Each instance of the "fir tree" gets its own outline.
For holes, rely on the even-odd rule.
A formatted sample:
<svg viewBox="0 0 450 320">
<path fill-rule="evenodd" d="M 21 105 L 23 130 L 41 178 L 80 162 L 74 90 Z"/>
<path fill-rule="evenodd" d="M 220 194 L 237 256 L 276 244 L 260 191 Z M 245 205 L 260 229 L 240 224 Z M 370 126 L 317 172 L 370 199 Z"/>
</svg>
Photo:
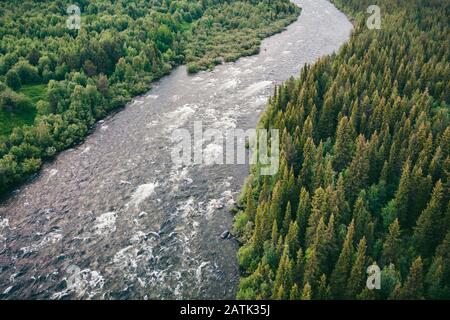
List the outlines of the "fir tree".
<svg viewBox="0 0 450 320">
<path fill-rule="evenodd" d="M 435 186 L 429 203 L 427 207 L 420 216 L 417 221 L 417 225 L 414 231 L 414 237 L 419 251 L 422 255 L 427 256 L 431 255 L 444 236 L 444 232 L 443 225 L 445 224 L 444 219 L 442 202 L 443 196 L 443 187 L 440 179 Z"/>
<path fill-rule="evenodd" d="M 301 300 L 311 300 L 312 298 L 312 289 L 308 282 L 307 282 L 303 288 L 301 296 Z"/>
<path fill-rule="evenodd" d="M 365 253 L 366 251 L 366 241 L 363 237 L 358 244 L 358 248 L 356 254 L 356 258 L 351 270 L 349 279 L 348 280 L 346 295 L 347 298 L 352 299 L 356 298 L 359 293 L 363 290 L 365 283 L 366 259 Z"/>
<path fill-rule="evenodd" d="M 353 243 L 354 231 L 354 223 L 353 220 L 348 229 L 347 234 L 340 254 L 337 262 L 330 279 L 333 297 L 338 299 L 344 297 L 344 288 L 346 287 L 347 281 L 351 271 L 353 255 L 354 251 Z"/>
<path fill-rule="evenodd" d="M 334 169 L 338 172 L 342 171 L 350 162 L 353 156 L 354 150 L 354 142 L 353 130 L 352 126 L 347 117 L 343 117 L 340 121 L 336 133 L 336 140 L 334 148 L 334 160 L 333 158 Z"/>
<path fill-rule="evenodd" d="M 417 259 L 413 261 L 410 268 L 408 277 L 399 292 L 398 298 L 404 300 L 419 299 L 423 299 L 424 295 L 423 270 L 423 265 L 422 260 L 419 256 Z"/>
<path fill-rule="evenodd" d="M 300 295 L 298 287 L 296 283 L 295 282 L 291 289 L 290 293 L 289 300 L 298 300 L 300 299 Z"/>
<path fill-rule="evenodd" d="M 382 260 L 382 264 L 387 264 L 392 263 L 397 264 L 401 251 L 401 245 L 400 228 L 398 218 L 389 226 L 389 232 L 383 245 Z"/>
</svg>

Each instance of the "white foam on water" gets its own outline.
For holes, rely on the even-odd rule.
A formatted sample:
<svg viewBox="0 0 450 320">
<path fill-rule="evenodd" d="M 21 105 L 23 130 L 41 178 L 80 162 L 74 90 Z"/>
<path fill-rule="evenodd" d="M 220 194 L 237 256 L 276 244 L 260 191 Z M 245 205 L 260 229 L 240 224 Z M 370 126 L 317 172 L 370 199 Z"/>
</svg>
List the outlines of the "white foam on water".
<svg viewBox="0 0 450 320">
<path fill-rule="evenodd" d="M 169 180 L 173 186 L 171 190 L 175 192 L 178 191 L 181 184 L 184 183 L 188 184 L 192 184 L 193 180 L 193 179 L 189 177 L 189 171 L 188 167 L 182 167 L 182 168 L 178 165 L 176 165 L 172 167 Z"/>
<path fill-rule="evenodd" d="M 220 120 L 214 122 L 213 125 L 214 128 L 223 129 L 232 129 L 237 127 L 236 120 L 236 119 L 224 115 Z"/>
<path fill-rule="evenodd" d="M 20 248 L 20 252 L 21 250 L 23 254 L 26 254 L 31 252 L 35 252 L 39 250 L 47 245 L 52 244 L 52 245 L 57 243 L 62 239 L 63 235 L 61 233 L 54 231 L 56 232 L 51 232 L 44 237 L 41 241 L 33 244 L 29 246 L 27 246 Z"/>
<path fill-rule="evenodd" d="M 204 262 L 206 261 L 202 262 L 201 263 L 197 268 L 196 271 L 196 277 L 198 282 L 200 283 L 202 282 L 202 278 L 203 268 L 211 263 L 209 262 Z"/>
<path fill-rule="evenodd" d="M 177 207 L 177 211 L 181 212 L 181 216 L 182 218 L 186 218 L 196 213 L 194 206 L 194 198 L 192 197 L 190 197 L 185 203 Z"/>
<path fill-rule="evenodd" d="M 153 286 L 159 284 L 165 284 L 166 280 L 167 273 L 166 270 L 154 270 L 149 273 L 148 283 Z"/>
<path fill-rule="evenodd" d="M 113 258 L 113 264 L 115 269 L 119 272 L 123 274 L 123 277 L 129 281 L 134 281 L 137 279 L 139 270 L 148 266 L 149 261 L 154 258 L 153 253 L 153 247 L 151 243 L 151 238 L 147 241 L 144 233 L 138 232 L 132 237 L 134 244 L 123 248 L 116 253 Z"/>
<path fill-rule="evenodd" d="M 81 155 L 87 153 L 91 150 L 90 146 L 88 146 L 79 154 Z"/>
<path fill-rule="evenodd" d="M 101 235 L 108 234 L 112 233 L 116 231 L 116 222 L 117 214 L 114 212 L 108 212 L 103 214 L 96 218 L 94 227 L 95 231 L 96 234 Z"/>
<path fill-rule="evenodd" d="M 173 95 L 170 99 L 170 101 L 175 102 L 179 100 L 180 98 L 180 96 L 178 95 Z"/>
<path fill-rule="evenodd" d="M 56 169 L 51 169 L 49 172 L 48 178 L 51 178 L 55 176 L 58 172 L 58 170 Z"/>
<path fill-rule="evenodd" d="M 5 241 L 6 239 L 6 235 L 5 237 L 2 233 L 3 230 L 7 228 L 9 229 L 9 220 L 6 218 L 1 219 L 0 217 L 0 241 Z"/>
<path fill-rule="evenodd" d="M 146 283 L 144 279 L 143 281 L 142 279 L 138 277 L 137 279 L 141 287 L 144 288 L 146 287 Z"/>
<path fill-rule="evenodd" d="M 175 297 L 180 298 L 182 297 L 182 290 L 183 286 L 182 282 L 178 282 L 174 290 L 174 293 Z"/>
<path fill-rule="evenodd" d="M 102 292 L 103 287 L 105 283 L 104 277 L 97 271 L 87 268 L 76 273 L 68 275 L 68 278 L 70 275 L 70 281 L 71 285 L 67 287 L 63 290 L 55 293 L 49 298 L 52 300 L 58 300 L 71 294 L 75 294 L 76 298 L 81 299 L 91 299 Z M 66 278 L 64 279 L 67 281 L 69 280 Z"/>
<path fill-rule="evenodd" d="M 233 196 L 233 192 L 231 190 L 227 190 L 222 193 L 223 197 L 225 200 L 225 204 L 228 209 L 231 209 L 235 204 L 236 203 Z"/>
<path fill-rule="evenodd" d="M 266 104 L 268 100 L 266 97 L 262 96 L 258 96 L 253 102 L 253 106 L 257 108 L 258 107 L 262 106 Z"/>
<path fill-rule="evenodd" d="M 208 79 L 208 80 L 205 86 L 206 87 L 211 87 L 215 86 L 219 79 L 217 78 L 212 78 Z"/>
<path fill-rule="evenodd" d="M 228 208 L 232 207 L 235 203 L 235 202 L 232 191 L 230 190 L 224 190 L 226 191 L 222 192 L 221 197 L 216 199 L 210 199 L 206 207 L 205 211 L 205 215 L 207 219 L 211 218 L 215 211 L 219 209 L 223 209 L 224 207 L 228 207 Z M 230 183 L 228 181 L 224 181 L 224 186 L 229 187 Z"/>
<path fill-rule="evenodd" d="M 232 89 L 236 87 L 239 83 L 239 80 L 237 79 L 232 79 L 227 81 L 221 86 L 222 91 L 223 90 Z"/>
<path fill-rule="evenodd" d="M 171 131 L 176 128 L 180 127 L 182 125 L 188 120 L 190 116 L 194 114 L 198 107 L 197 105 L 193 104 L 186 104 L 173 111 L 166 113 L 165 115 L 170 121 L 171 122 L 167 124 L 167 131 Z"/>
<path fill-rule="evenodd" d="M 136 248 L 135 250 L 134 246 L 130 245 L 120 250 L 114 255 L 113 260 L 114 263 L 118 269 L 122 269 L 129 268 L 129 267 L 136 268 L 137 266 L 135 258 L 136 254 L 135 255 Z"/>
<path fill-rule="evenodd" d="M 222 209 L 224 206 L 222 199 L 211 199 L 208 203 L 206 207 L 206 217 L 209 218 L 210 218 L 217 209 Z"/>
<path fill-rule="evenodd" d="M 133 244 L 137 244 L 141 242 L 142 240 L 146 239 L 146 234 L 144 232 L 140 231 L 137 232 L 137 233 L 133 235 L 130 239 L 130 242 Z"/>
<path fill-rule="evenodd" d="M 148 184 L 140 185 L 133 194 L 131 198 L 130 202 L 127 203 L 126 207 L 133 206 L 138 209 L 139 204 L 140 204 L 149 197 L 155 194 L 155 189 L 158 185 L 158 183 L 150 183 Z"/>
<path fill-rule="evenodd" d="M 136 105 L 136 106 L 140 105 L 144 103 L 144 101 L 142 100 L 135 99 L 131 104 L 132 106 Z"/>
<path fill-rule="evenodd" d="M 9 228 L 9 219 L 5 218 L 4 218 L 0 220 L 0 229 Z"/>
<path fill-rule="evenodd" d="M 272 81 L 260 81 L 262 82 L 258 82 L 251 85 L 244 90 L 244 97 L 247 97 L 255 94 L 259 91 L 263 89 L 264 89 L 272 84 Z"/>
<path fill-rule="evenodd" d="M 232 64 L 229 64 L 227 69 L 226 69 L 222 72 L 225 74 L 229 74 L 233 76 L 236 76 L 240 74 L 241 73 L 241 69 Z M 215 70 L 217 70 L 216 68 Z"/>
<path fill-rule="evenodd" d="M 203 163 L 206 165 L 220 164 L 224 162 L 223 157 L 224 150 L 222 145 L 214 144 L 215 143 L 210 143 L 204 148 L 203 153 Z"/>
<path fill-rule="evenodd" d="M 198 76 L 191 78 L 191 81 L 195 82 L 199 82 L 204 80 L 204 79 Z"/>
<path fill-rule="evenodd" d="M 158 124 L 160 122 L 157 120 L 153 120 L 145 125 L 147 126 L 145 127 L 149 128 Z"/>
</svg>

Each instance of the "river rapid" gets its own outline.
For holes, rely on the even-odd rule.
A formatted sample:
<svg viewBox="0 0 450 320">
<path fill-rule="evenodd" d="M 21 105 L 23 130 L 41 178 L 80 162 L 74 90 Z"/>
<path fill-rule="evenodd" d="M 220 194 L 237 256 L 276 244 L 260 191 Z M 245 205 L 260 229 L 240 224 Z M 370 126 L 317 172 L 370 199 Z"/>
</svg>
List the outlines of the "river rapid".
<svg viewBox="0 0 450 320">
<path fill-rule="evenodd" d="M 239 278 L 236 254 L 239 245 L 233 240 L 220 238 L 223 231 L 231 228 L 233 217 L 230 211 L 248 173 L 248 165 L 177 165 L 171 159 L 171 152 L 176 142 L 170 137 L 174 129 L 183 128 L 192 131 L 194 121 L 202 121 L 203 129 L 254 128 L 276 84 L 298 74 L 305 63 L 313 63 L 319 58 L 336 50 L 349 39 L 352 26 L 347 17 L 326 0 L 294 0 L 303 9 L 299 19 L 282 32 L 263 41 L 260 54 L 218 66 L 212 71 L 189 75 L 183 65 L 155 84 L 147 94 L 136 98 L 121 111 L 100 122 L 83 144 L 61 153 L 52 163 L 46 164 L 40 174 L 0 205 L 0 299 L 234 299 Z M 206 145 L 204 152 L 214 152 L 215 145 Z"/>
</svg>

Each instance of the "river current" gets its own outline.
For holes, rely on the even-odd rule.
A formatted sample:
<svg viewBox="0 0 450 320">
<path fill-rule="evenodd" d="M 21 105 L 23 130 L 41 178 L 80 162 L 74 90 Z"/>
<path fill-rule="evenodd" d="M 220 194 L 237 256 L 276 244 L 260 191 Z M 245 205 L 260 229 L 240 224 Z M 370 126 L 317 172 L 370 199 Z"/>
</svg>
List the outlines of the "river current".
<svg viewBox="0 0 450 320">
<path fill-rule="evenodd" d="M 52 163 L 46 164 L 40 174 L 0 205 L 0 299 L 234 299 L 239 278 L 236 254 L 239 245 L 231 239 L 221 239 L 222 232 L 231 228 L 233 217 L 229 210 L 233 205 L 248 174 L 248 165 L 176 165 L 170 157 L 175 142 L 171 137 L 172 131 L 181 127 L 192 131 L 194 121 L 201 121 L 204 129 L 254 128 L 276 84 L 298 74 L 305 63 L 313 63 L 319 58 L 336 50 L 349 39 L 352 26 L 347 17 L 326 0 L 294 0 L 303 9 L 299 19 L 282 32 L 263 41 L 260 54 L 217 66 L 213 71 L 189 75 L 183 65 L 155 84 L 147 94 L 136 98 L 121 111 L 98 123 L 92 134 L 79 146 L 61 153 Z M 212 143 L 204 148 L 204 152 L 214 152 L 216 146 Z"/>
</svg>

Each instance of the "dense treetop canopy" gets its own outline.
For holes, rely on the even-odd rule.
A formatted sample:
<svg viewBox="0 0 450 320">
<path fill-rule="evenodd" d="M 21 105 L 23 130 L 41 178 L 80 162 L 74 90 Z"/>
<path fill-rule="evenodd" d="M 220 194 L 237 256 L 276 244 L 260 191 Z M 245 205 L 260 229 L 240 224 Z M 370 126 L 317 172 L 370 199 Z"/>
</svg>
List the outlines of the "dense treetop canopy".
<svg viewBox="0 0 450 320">
<path fill-rule="evenodd" d="M 241 56 L 256 53 L 259 49 L 260 40 L 265 36 L 280 31 L 288 24 L 297 18 L 300 10 L 287 0 L 243 0 L 239 1 L 213 0 L 121 0 L 77 1 L 80 11 L 80 29 L 69 29 L 65 22 L 73 17 L 66 12 L 73 1 L 64 0 L 50 1 L 0 1 L 0 194 L 4 193 L 39 169 L 43 160 L 53 157 L 57 152 L 80 142 L 87 134 L 94 123 L 115 108 L 122 106 L 134 96 L 148 90 L 152 81 L 168 73 L 176 65 L 187 62 L 189 72 L 212 68 L 223 61 L 232 61 Z"/>
<path fill-rule="evenodd" d="M 253 169 L 241 198 L 242 211 L 236 216 L 235 229 L 244 243 L 237 256 L 243 273 L 237 298 L 246 299 L 450 299 L 450 66 L 449 27 L 448 20 L 450 5 L 449 1 L 393 0 L 379 1 L 382 17 L 381 30 L 366 27 L 367 9 L 373 1 L 359 0 L 335 0 L 336 4 L 354 18 L 355 30 L 350 39 L 336 54 L 324 58 L 312 66 L 305 66 L 298 79 L 291 79 L 277 88 L 260 123 L 261 127 L 279 129 L 281 137 L 280 170 L 276 176 L 259 176 L 257 167 Z M 367 268 L 374 263 L 381 269 L 381 290 L 369 290 L 366 286 Z"/>
</svg>

